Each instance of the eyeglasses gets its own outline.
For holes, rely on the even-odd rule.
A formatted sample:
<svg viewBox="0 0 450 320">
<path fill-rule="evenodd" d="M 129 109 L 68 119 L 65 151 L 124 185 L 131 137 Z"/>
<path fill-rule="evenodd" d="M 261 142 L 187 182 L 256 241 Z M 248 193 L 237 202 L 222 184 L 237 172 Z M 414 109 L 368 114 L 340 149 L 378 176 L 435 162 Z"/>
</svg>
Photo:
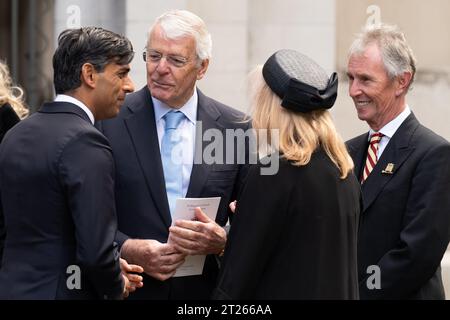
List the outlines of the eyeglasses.
<svg viewBox="0 0 450 320">
<path fill-rule="evenodd" d="M 153 50 L 143 51 L 143 60 L 147 62 L 158 63 L 159 63 L 161 59 L 165 56 L 166 57 L 166 61 L 172 66 L 178 68 L 180 68 L 186 65 L 189 61 L 189 59 L 182 56 L 174 55 L 163 55 L 163 54 L 157 51 Z"/>
</svg>

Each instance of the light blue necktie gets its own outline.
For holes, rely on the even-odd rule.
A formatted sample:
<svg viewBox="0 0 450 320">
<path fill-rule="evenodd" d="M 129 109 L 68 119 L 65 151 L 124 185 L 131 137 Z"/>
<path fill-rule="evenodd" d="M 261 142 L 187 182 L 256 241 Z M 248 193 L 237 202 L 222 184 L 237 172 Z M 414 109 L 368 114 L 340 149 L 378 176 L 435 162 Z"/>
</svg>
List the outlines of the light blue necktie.
<svg viewBox="0 0 450 320">
<path fill-rule="evenodd" d="M 170 111 L 164 115 L 165 123 L 165 130 L 161 145 L 161 156 L 165 180 L 165 182 L 167 195 L 171 216 L 174 212 L 177 198 L 181 198 L 183 196 L 182 191 L 182 166 L 181 159 L 176 159 L 177 155 L 173 152 L 174 147 L 181 143 L 181 137 L 179 134 L 175 134 L 178 126 L 184 117 L 183 113 L 179 111 Z"/>
</svg>

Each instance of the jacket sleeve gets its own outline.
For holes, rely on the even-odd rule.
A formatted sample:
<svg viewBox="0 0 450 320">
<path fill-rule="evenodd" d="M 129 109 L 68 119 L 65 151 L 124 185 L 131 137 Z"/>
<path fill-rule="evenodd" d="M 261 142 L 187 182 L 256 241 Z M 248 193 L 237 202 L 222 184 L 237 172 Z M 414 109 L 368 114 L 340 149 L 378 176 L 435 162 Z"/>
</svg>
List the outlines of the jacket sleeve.
<svg viewBox="0 0 450 320">
<path fill-rule="evenodd" d="M 244 188 L 249 173 L 251 161 L 251 156 L 256 154 L 256 150 L 255 143 L 250 142 L 250 139 L 246 139 L 245 144 L 244 142 L 243 147 L 239 148 L 239 143 L 237 149 L 235 150 L 236 156 L 235 162 L 242 163 L 239 167 L 239 171 L 236 178 L 234 185 L 233 190 L 231 197 L 231 201 L 238 199 Z M 244 132 L 251 130 L 251 123 L 249 120 L 243 127 Z M 228 216 L 231 224 L 234 215 L 228 207 Z"/>
<path fill-rule="evenodd" d="M 20 121 L 19 117 L 17 115 L 14 110 L 8 103 L 0 107 L 0 144 L 3 138 L 7 131 Z M 2 264 L 2 258 L 4 246 L 5 236 L 6 238 L 6 232 L 3 213 L 2 211 L 1 194 L 0 192 L 0 268 Z"/>
<path fill-rule="evenodd" d="M 60 178 L 66 194 L 69 208 L 73 219 L 76 239 L 76 259 L 81 269 L 84 280 L 91 283 L 101 298 L 116 299 L 121 297 L 123 285 L 120 273 L 119 257 L 117 245 L 114 241 L 117 229 L 114 195 L 114 164 L 111 150 L 106 139 L 97 132 L 89 132 L 80 135 L 69 142 L 62 152 L 59 163 Z"/>
<path fill-rule="evenodd" d="M 130 237 L 124 233 L 123 233 L 119 230 L 117 230 L 115 238 L 115 242 L 118 244 L 119 248 L 121 248 L 125 241 L 129 239 Z M 103 121 L 98 121 L 95 123 L 95 127 L 102 133 L 105 134 L 104 129 Z"/>
<path fill-rule="evenodd" d="M 4 219 L 2 204 L 1 195 L 1 190 L 0 193 L 0 268 L 1 270 L 3 253 L 4 248 L 4 244 L 6 236 L 5 224 Z"/>
<path fill-rule="evenodd" d="M 417 166 L 411 181 L 410 191 L 404 214 L 402 230 L 396 247 L 386 253 L 379 261 L 381 280 L 381 290 L 369 290 L 366 284 L 367 277 L 360 282 L 360 299 L 375 299 L 379 298 L 394 299 L 413 295 L 419 288 L 431 278 L 438 268 L 449 242 L 450 232 L 450 199 L 448 195 L 450 188 L 450 145 L 446 143 L 441 143 L 436 146 L 431 147 L 425 154 Z"/>
<path fill-rule="evenodd" d="M 283 184 L 276 182 L 278 176 L 260 175 L 260 166 L 254 166 L 249 170 L 248 179 L 241 196 L 238 200 L 236 212 L 227 243 L 220 273 L 217 287 L 213 294 L 213 299 L 253 299 L 265 265 L 272 254 L 282 229 L 287 208 L 289 194 L 282 189 Z M 275 191 L 279 196 L 273 195 Z"/>
</svg>

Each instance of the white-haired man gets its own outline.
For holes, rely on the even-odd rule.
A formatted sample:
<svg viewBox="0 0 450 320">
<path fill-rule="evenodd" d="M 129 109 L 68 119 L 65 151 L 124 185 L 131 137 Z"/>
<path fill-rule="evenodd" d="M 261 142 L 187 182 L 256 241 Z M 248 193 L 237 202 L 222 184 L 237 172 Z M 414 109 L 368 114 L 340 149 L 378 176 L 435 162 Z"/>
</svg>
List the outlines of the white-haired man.
<svg viewBox="0 0 450 320">
<path fill-rule="evenodd" d="M 349 93 L 354 102 L 359 119 L 368 122 L 371 131 L 346 142 L 355 164 L 355 172 L 362 184 L 363 206 L 361 217 L 358 244 L 358 263 L 360 299 L 445 299 L 441 276 L 440 263 L 449 242 L 450 208 L 450 143 L 420 124 L 406 103 L 406 96 L 416 73 L 415 58 L 402 33 L 394 26 L 383 25 L 379 27 L 366 29 L 354 42 L 350 50 L 348 65 Z"/>
<path fill-rule="evenodd" d="M 215 284 L 218 268 L 217 259 L 213 256 L 223 252 L 227 236 L 223 227 L 229 219 L 228 203 L 234 200 L 247 172 L 246 167 L 235 163 L 193 163 L 202 155 L 203 146 L 195 143 L 202 140 L 203 132 L 210 129 L 248 128 L 249 124 L 243 122 L 243 114 L 208 97 L 196 88 L 196 82 L 205 76 L 211 55 L 211 38 L 203 21 L 197 16 L 187 11 L 178 10 L 166 13 L 157 18 L 150 30 L 144 55 L 147 71 L 147 86 L 134 94 L 128 95 L 119 116 L 114 120 L 104 122 L 100 127 L 111 142 L 116 164 L 118 230 L 117 240 L 122 246 L 121 252 L 129 261 L 143 266 L 146 274 L 143 291 L 133 297 L 140 299 L 208 299 Z M 197 197 L 222 197 L 215 222 L 200 211 L 196 211 L 196 221 L 180 220 L 171 227 L 176 198 Z M 187 255 L 208 254 L 202 276 L 172 277 Z M 181 149 L 181 164 L 170 157 L 172 147 L 166 138 L 175 127 L 178 133 L 177 148 Z"/>
</svg>

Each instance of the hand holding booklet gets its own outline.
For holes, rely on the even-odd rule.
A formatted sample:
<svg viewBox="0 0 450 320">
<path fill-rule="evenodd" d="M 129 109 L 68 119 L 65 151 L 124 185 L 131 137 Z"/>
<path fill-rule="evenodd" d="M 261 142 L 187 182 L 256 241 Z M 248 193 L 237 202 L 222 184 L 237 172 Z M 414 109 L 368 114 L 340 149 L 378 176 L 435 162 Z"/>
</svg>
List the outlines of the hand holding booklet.
<svg viewBox="0 0 450 320">
<path fill-rule="evenodd" d="M 195 217 L 195 208 L 200 206 L 201 210 L 211 219 L 215 221 L 221 197 L 212 197 L 210 198 L 181 198 L 177 199 L 176 204 L 175 212 L 172 217 L 172 225 L 177 220 L 193 220 Z M 186 257 L 185 261 L 177 270 L 174 277 L 178 277 L 196 275 L 200 275 L 202 274 L 206 256 L 204 255 L 191 255 Z"/>
</svg>

